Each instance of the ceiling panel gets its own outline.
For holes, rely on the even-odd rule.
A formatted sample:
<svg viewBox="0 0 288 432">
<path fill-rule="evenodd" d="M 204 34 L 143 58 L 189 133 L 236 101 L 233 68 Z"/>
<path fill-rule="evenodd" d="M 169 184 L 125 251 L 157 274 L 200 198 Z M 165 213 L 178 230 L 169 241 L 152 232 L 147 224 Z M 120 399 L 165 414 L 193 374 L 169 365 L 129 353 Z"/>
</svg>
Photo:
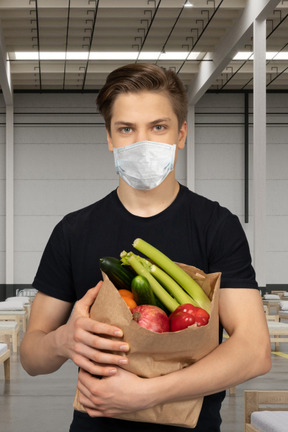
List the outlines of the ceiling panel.
<svg viewBox="0 0 288 432">
<path fill-rule="evenodd" d="M 197 75 L 202 61 L 206 61 L 205 56 L 216 51 L 218 46 L 239 20 L 244 11 L 253 2 L 246 0 L 194 0 L 194 7 L 184 7 L 184 0 L 77 0 L 0 0 L 0 23 L 2 52 L 1 61 L 5 61 L 5 51 L 9 54 L 12 84 L 14 91 L 67 91 L 71 90 L 88 91 L 97 91 L 103 84 L 108 73 L 116 67 L 132 62 L 129 60 L 117 60 L 113 54 L 108 60 L 91 60 L 89 54 L 96 52 L 131 52 L 137 54 L 151 52 L 165 53 L 174 52 L 184 53 L 184 60 L 162 60 L 158 58 L 148 61 L 176 71 L 187 86 L 191 84 Z M 226 67 L 219 74 L 209 88 L 215 90 L 250 90 L 253 85 L 253 61 L 234 60 L 228 58 Z M 288 53 L 288 0 L 278 2 L 267 18 L 267 51 Z M 288 90 L 288 59 L 280 61 L 275 59 L 267 61 L 267 89 L 272 90 Z M 80 52 L 88 57 L 83 60 L 39 60 L 38 56 L 39 52 Z M 36 52 L 36 60 L 16 60 L 15 52 Z M 243 42 L 241 50 L 253 52 L 252 29 Z M 192 52 L 202 53 L 197 60 L 187 60 L 188 55 Z M 5 83 L 2 70 L 1 84 Z"/>
</svg>

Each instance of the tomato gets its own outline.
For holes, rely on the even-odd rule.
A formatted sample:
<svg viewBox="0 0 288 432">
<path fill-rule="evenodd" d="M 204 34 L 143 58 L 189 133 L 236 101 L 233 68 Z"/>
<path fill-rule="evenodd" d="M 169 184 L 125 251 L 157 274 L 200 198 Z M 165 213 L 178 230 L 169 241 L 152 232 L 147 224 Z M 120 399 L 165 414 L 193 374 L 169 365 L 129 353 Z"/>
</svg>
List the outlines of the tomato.
<svg viewBox="0 0 288 432">
<path fill-rule="evenodd" d="M 187 313 L 193 315 L 195 314 L 195 312 L 198 308 L 195 306 L 189 303 L 185 303 L 187 304 L 182 304 L 178 306 L 172 314 L 180 312 Z"/>
<path fill-rule="evenodd" d="M 174 314 L 172 318 L 171 320 L 170 318 L 170 331 L 174 332 L 177 331 L 181 330 L 190 326 L 194 324 L 195 322 L 195 318 L 192 314 L 188 313 L 184 313 L 180 311 L 180 312 Z"/>
<path fill-rule="evenodd" d="M 198 326 L 206 325 L 208 322 L 210 317 L 208 313 L 208 312 L 201 308 L 197 308 L 197 310 L 195 314 L 195 320 Z"/>
<path fill-rule="evenodd" d="M 176 308 L 174 312 L 169 316 L 170 327 L 170 331 L 178 331 L 186 328 L 196 323 L 197 326 L 199 327 L 207 324 L 209 320 L 209 315 L 204 309 L 194 306 L 191 304 L 182 304 Z"/>
</svg>

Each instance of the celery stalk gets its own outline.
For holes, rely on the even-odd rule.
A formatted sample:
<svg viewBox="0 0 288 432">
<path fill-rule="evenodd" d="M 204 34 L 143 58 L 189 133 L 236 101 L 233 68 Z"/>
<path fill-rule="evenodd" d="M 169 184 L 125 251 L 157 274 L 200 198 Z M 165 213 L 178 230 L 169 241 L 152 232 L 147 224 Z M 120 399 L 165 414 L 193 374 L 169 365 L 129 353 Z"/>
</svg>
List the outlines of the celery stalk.
<svg viewBox="0 0 288 432">
<path fill-rule="evenodd" d="M 144 267 L 146 270 L 150 271 L 150 266 L 151 268 L 152 263 L 146 259 L 140 256 L 135 254 L 132 252 L 126 252 L 124 249 L 120 254 L 120 256 L 121 260 L 124 265 L 129 265 L 129 257 L 133 255 Z"/>
<path fill-rule="evenodd" d="M 165 272 L 157 266 L 153 264 L 150 268 L 150 272 L 169 293 L 181 304 L 189 303 L 195 306 L 199 305 L 193 300 L 191 296 L 190 296 L 181 288 L 177 282 L 173 279 Z"/>
<path fill-rule="evenodd" d="M 133 247 L 145 255 L 161 268 L 175 280 L 192 298 L 196 302 L 198 306 L 204 309 L 210 314 L 211 301 L 206 294 L 193 278 L 191 278 L 188 274 L 169 258 L 161 252 L 156 248 L 140 238 L 136 238 L 133 243 Z"/>
<path fill-rule="evenodd" d="M 136 273 L 145 277 L 146 277 L 154 293 L 168 310 L 172 313 L 180 304 L 173 298 L 169 294 L 158 282 L 151 274 L 141 263 L 133 253 L 128 253 L 127 257 L 129 265 L 133 268 Z"/>
</svg>

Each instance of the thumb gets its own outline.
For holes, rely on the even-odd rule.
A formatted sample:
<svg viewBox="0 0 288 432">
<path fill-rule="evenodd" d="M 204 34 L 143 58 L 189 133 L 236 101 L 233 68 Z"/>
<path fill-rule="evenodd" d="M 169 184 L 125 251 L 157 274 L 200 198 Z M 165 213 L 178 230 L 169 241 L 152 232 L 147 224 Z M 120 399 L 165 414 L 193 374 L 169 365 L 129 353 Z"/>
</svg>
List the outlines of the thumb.
<svg viewBox="0 0 288 432">
<path fill-rule="evenodd" d="M 100 281 L 96 286 L 88 290 L 84 296 L 78 301 L 78 307 L 80 307 L 83 313 L 84 312 L 89 313 L 90 308 L 94 302 L 96 298 L 103 283 L 103 281 Z"/>
</svg>

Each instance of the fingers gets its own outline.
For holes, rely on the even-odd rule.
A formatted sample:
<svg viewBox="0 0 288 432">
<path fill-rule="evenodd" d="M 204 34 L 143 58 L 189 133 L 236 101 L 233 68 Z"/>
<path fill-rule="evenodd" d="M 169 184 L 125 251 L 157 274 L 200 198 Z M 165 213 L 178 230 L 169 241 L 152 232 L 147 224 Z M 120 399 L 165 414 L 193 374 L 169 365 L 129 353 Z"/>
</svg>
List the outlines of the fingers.
<svg viewBox="0 0 288 432">
<path fill-rule="evenodd" d="M 117 372 L 116 366 L 112 366 L 114 365 L 112 364 L 117 365 L 117 359 L 113 358 L 111 358 L 111 363 L 104 364 L 96 363 L 83 356 L 79 356 L 79 358 L 75 356 L 74 363 L 75 363 L 81 368 L 90 374 L 94 376 L 104 377 L 108 377 L 113 375 Z"/>
<path fill-rule="evenodd" d="M 91 289 L 77 302 L 75 306 L 73 319 L 70 320 L 70 338 L 70 357 L 76 365 L 87 371 L 92 375 L 111 376 L 115 371 L 115 366 L 122 366 L 127 364 L 128 360 L 125 354 L 129 349 L 129 345 L 121 340 L 117 339 L 123 337 L 123 331 L 117 327 L 105 323 L 99 322 L 89 318 L 89 310 L 95 299 L 100 289 L 103 282 L 101 281 L 95 287 Z"/>
<path fill-rule="evenodd" d="M 123 337 L 123 331 L 119 328 L 115 326 L 105 323 L 88 318 L 83 317 L 79 317 L 75 322 L 76 332 L 76 339 L 78 335 L 80 340 L 83 332 L 83 334 L 87 332 L 93 335 L 98 335 L 114 337 L 119 338 Z"/>
<path fill-rule="evenodd" d="M 74 338 L 76 342 L 80 342 L 85 344 L 93 348 L 114 351 L 122 351 L 127 352 L 129 349 L 129 345 L 125 342 L 117 339 L 123 337 L 123 331 L 117 327 L 88 318 L 81 318 L 76 319 L 75 326 Z M 106 336 L 110 336 L 112 338 L 107 338 Z"/>
<path fill-rule="evenodd" d="M 122 366 L 127 364 L 128 360 L 124 353 L 129 352 L 129 345 L 125 342 L 116 338 L 124 335 L 123 332 L 116 327 L 103 323 L 95 321 L 89 318 L 81 318 L 83 317 L 77 319 L 75 323 L 74 340 L 72 348 L 72 359 L 76 365 L 81 367 L 86 370 L 91 374 L 96 375 L 108 376 L 112 374 L 113 366 L 118 365 Z"/>
<path fill-rule="evenodd" d="M 80 369 L 78 376 L 78 380 L 77 387 L 79 391 L 79 401 L 85 408 L 88 414 L 93 417 L 96 417 L 105 415 L 105 407 L 100 399 L 97 395 L 97 388 L 99 384 L 100 379 L 96 377 L 93 377 L 82 369 Z"/>
<path fill-rule="evenodd" d="M 83 331 L 83 335 L 81 338 L 81 343 L 87 346 L 98 350 L 107 351 L 111 351 L 128 352 L 129 350 L 129 345 L 126 343 L 122 341 L 114 340 L 106 338 L 104 338 L 101 336 L 87 332 Z"/>
<path fill-rule="evenodd" d="M 75 364 L 92 375 L 101 376 L 110 376 L 116 373 L 116 366 L 123 366 L 128 364 L 128 358 L 123 354 L 122 356 L 113 354 L 113 353 L 99 351 L 86 346 L 87 345 L 81 345 L 78 352 L 74 355 L 73 360 Z"/>
</svg>

